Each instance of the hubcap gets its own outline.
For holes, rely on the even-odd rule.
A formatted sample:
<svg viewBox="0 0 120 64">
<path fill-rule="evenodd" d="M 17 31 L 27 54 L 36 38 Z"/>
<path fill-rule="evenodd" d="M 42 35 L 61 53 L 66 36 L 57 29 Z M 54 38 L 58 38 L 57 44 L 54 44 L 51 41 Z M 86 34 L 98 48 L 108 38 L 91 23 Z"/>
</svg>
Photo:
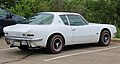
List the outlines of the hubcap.
<svg viewBox="0 0 120 64">
<path fill-rule="evenodd" d="M 53 47 L 55 51 L 60 51 L 62 47 L 62 40 L 59 38 L 55 38 L 53 42 Z"/>
<path fill-rule="evenodd" d="M 103 36 L 103 42 L 106 44 L 108 44 L 110 39 L 109 38 L 109 34 L 107 33 L 106 32 Z"/>
</svg>

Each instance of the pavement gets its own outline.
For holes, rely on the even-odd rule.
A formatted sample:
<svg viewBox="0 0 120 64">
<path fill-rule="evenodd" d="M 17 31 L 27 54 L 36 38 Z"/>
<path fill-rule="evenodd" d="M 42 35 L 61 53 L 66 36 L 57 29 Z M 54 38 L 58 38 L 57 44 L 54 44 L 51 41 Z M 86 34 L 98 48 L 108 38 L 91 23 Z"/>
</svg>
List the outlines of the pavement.
<svg viewBox="0 0 120 64">
<path fill-rule="evenodd" d="M 37 49 L 26 51 L 22 51 L 17 48 L 10 48 L 5 42 L 4 38 L 0 38 L 0 64 L 120 64 L 120 40 L 115 38 L 113 39 L 112 40 L 109 46 L 98 46 L 98 45 L 94 43 L 90 44 L 83 44 L 75 45 L 65 46 L 64 51 L 63 49 L 62 53 L 58 54 L 48 54 L 45 49 Z"/>
</svg>

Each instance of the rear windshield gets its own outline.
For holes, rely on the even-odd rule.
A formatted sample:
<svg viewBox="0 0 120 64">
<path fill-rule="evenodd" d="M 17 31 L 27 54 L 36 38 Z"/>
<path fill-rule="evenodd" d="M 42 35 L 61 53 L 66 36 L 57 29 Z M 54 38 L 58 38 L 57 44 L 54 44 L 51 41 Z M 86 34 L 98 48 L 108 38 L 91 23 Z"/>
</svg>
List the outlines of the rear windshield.
<svg viewBox="0 0 120 64">
<path fill-rule="evenodd" d="M 54 16 L 53 14 L 47 14 L 43 13 L 39 13 L 29 18 L 24 21 L 17 23 L 20 24 L 31 24 L 40 25 L 44 25 L 51 24 L 53 20 Z"/>
</svg>

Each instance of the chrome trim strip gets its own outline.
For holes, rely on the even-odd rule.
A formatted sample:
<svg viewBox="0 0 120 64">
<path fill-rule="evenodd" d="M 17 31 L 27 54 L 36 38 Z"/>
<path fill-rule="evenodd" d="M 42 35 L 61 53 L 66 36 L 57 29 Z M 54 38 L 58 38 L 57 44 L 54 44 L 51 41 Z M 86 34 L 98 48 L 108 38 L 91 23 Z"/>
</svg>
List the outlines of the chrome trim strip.
<svg viewBox="0 0 120 64">
<path fill-rule="evenodd" d="M 34 40 L 32 41 L 37 40 L 43 41 L 42 40 L 44 39 L 42 38 L 23 38 L 11 37 L 5 37 L 6 39 L 15 40 L 24 40 L 29 41 Z"/>
</svg>

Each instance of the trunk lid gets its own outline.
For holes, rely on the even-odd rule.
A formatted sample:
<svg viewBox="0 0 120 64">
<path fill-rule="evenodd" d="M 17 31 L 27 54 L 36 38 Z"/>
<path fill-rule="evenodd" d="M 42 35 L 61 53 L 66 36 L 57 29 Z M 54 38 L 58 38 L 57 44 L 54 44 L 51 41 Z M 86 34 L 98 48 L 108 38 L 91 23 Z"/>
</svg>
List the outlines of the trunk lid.
<svg viewBox="0 0 120 64">
<path fill-rule="evenodd" d="M 4 29 L 5 36 L 13 36 L 22 37 L 27 37 L 23 35 L 26 35 L 31 29 L 35 29 L 36 28 L 32 25 L 22 24 L 16 24 L 18 25 L 14 25 L 6 27 Z M 7 35 L 6 34 L 7 32 Z"/>
</svg>

